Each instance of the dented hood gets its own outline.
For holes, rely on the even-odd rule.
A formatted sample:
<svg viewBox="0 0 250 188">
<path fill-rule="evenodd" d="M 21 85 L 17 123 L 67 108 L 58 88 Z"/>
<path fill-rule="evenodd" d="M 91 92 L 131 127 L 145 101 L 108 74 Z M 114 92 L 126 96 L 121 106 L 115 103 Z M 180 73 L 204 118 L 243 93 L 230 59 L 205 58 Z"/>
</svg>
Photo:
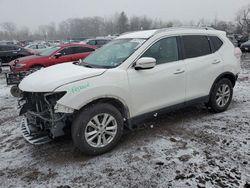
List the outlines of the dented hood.
<svg viewBox="0 0 250 188">
<path fill-rule="evenodd" d="M 57 88 L 63 85 L 80 80 L 85 79 L 103 74 L 106 70 L 106 69 L 89 68 L 82 66 L 76 65 L 72 63 L 65 63 L 57 65 L 42 69 L 27 76 L 23 79 L 19 85 L 19 87 L 22 91 L 31 92 L 51 92 Z"/>
</svg>

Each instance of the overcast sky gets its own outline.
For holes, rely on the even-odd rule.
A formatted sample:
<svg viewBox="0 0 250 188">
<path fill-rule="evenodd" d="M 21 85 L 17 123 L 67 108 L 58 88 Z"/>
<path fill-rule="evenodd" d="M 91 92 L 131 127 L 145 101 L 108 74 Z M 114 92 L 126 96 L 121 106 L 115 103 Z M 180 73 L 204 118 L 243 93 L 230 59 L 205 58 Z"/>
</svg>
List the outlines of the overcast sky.
<svg viewBox="0 0 250 188">
<path fill-rule="evenodd" d="M 174 19 L 182 21 L 188 21 L 192 20 L 196 21 L 202 18 L 212 20 L 216 17 L 222 20 L 235 20 L 235 15 L 240 8 L 250 3 L 250 0 L 87 0 L 13 0 L 0 0 L 0 23 L 8 21 L 16 23 L 19 26 L 26 26 L 35 29 L 38 25 L 47 24 L 53 22 L 57 23 L 64 20 L 71 18 L 93 16 L 109 17 L 118 12 L 125 11 L 128 16 L 143 16 L 145 15 L 150 18 L 157 18 L 166 21 L 172 20 Z"/>
</svg>

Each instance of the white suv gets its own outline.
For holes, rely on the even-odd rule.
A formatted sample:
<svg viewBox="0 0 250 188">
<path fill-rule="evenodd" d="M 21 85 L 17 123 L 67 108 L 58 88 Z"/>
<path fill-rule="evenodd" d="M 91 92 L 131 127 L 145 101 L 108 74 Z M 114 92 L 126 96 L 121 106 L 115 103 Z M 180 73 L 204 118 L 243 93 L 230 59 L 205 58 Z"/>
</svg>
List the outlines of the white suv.
<svg viewBox="0 0 250 188">
<path fill-rule="evenodd" d="M 19 86 L 23 93 L 23 104 L 20 113 L 25 115 L 22 125 L 24 137 L 33 144 L 41 144 L 64 134 L 69 126 L 74 143 L 83 153 L 94 155 L 106 152 L 114 147 L 121 137 L 124 127 L 131 128 L 146 118 L 154 117 L 173 109 L 196 103 L 204 103 L 215 112 L 221 112 L 227 110 L 233 95 L 233 88 L 240 70 L 240 51 L 236 49 L 227 37 L 225 32 L 209 29 L 198 29 L 173 28 L 167 29 L 132 32 L 122 35 L 100 49 L 79 63 L 66 63 L 43 69 L 32 74 L 23 79 Z"/>
</svg>

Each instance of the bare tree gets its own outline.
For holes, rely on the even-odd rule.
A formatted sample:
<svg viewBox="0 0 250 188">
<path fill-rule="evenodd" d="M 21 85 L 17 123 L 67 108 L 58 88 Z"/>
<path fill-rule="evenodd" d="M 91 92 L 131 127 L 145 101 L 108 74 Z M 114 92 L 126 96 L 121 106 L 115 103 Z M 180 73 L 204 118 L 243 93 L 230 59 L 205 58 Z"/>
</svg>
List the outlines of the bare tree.
<svg viewBox="0 0 250 188">
<path fill-rule="evenodd" d="M 96 17 L 73 18 L 60 22 L 57 26 L 54 22 L 46 25 L 40 25 L 36 32 L 31 33 L 27 27 L 23 27 L 20 29 L 17 28 L 15 24 L 10 22 L 0 23 L 0 40 L 8 40 L 19 39 L 17 40 L 38 39 L 46 40 L 53 39 L 67 39 L 83 37 L 93 37 L 100 36 L 115 35 L 130 31 L 153 29 L 165 28 L 170 27 L 191 26 L 211 26 L 217 29 L 226 31 L 228 33 L 233 34 L 235 33 L 240 34 L 244 33 L 249 35 L 250 31 L 250 4 L 247 6 L 240 10 L 237 15 L 236 22 L 227 22 L 216 18 L 212 21 L 203 18 L 196 22 L 192 21 L 188 22 L 180 22 L 179 20 L 163 21 L 159 19 L 152 19 L 145 16 L 135 16 L 128 18 L 125 12 L 117 13 L 112 16 L 108 18 Z"/>
<path fill-rule="evenodd" d="M 7 39 L 9 40 L 14 39 L 16 38 L 17 28 L 15 24 L 11 22 L 5 22 L 1 24 L 1 28 L 3 29 L 4 34 L 6 38 Z"/>
<path fill-rule="evenodd" d="M 238 27 L 240 27 L 243 33 L 249 35 L 250 33 L 250 3 L 248 6 L 243 8 L 239 11 L 237 15 L 236 20 L 238 24 Z"/>
<path fill-rule="evenodd" d="M 135 16 L 131 18 L 130 19 L 130 30 L 133 31 L 140 30 L 141 29 L 141 25 L 140 18 L 136 16 Z"/>
<path fill-rule="evenodd" d="M 19 31 L 18 29 L 17 38 L 19 40 L 29 40 L 31 36 L 30 37 L 30 32 L 28 27 L 22 27 Z"/>
<path fill-rule="evenodd" d="M 58 27 L 58 31 L 57 32 L 58 38 L 62 39 L 66 39 L 70 38 L 70 25 L 68 21 L 67 20 L 62 22 L 61 22 Z"/>
<path fill-rule="evenodd" d="M 119 32 L 120 34 L 128 31 L 129 29 L 128 17 L 127 16 L 125 13 L 126 12 L 122 12 L 119 16 L 117 23 L 118 34 Z"/>
</svg>

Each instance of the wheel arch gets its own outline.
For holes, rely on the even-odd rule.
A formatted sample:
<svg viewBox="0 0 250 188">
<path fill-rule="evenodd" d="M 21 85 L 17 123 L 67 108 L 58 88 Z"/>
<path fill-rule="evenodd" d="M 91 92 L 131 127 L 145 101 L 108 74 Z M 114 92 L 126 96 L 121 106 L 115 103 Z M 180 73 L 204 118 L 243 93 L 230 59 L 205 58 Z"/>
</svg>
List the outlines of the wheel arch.
<svg viewBox="0 0 250 188">
<path fill-rule="evenodd" d="M 215 82 L 214 80 L 213 84 L 210 90 L 209 96 L 211 96 L 211 93 L 216 83 L 220 80 L 224 78 L 226 78 L 230 80 L 233 86 L 234 87 L 236 83 L 237 78 L 236 74 L 235 76 L 232 72 L 225 72 L 221 74 L 215 79 Z"/>
<path fill-rule="evenodd" d="M 118 109 L 122 115 L 126 120 L 130 118 L 130 114 L 129 109 L 125 102 L 121 99 L 117 97 L 111 96 L 107 96 L 109 97 L 102 97 L 96 98 L 91 101 L 90 101 L 81 107 L 80 110 L 84 108 L 88 108 L 86 107 L 93 105 L 97 103 L 107 103 L 112 105 Z"/>
</svg>

